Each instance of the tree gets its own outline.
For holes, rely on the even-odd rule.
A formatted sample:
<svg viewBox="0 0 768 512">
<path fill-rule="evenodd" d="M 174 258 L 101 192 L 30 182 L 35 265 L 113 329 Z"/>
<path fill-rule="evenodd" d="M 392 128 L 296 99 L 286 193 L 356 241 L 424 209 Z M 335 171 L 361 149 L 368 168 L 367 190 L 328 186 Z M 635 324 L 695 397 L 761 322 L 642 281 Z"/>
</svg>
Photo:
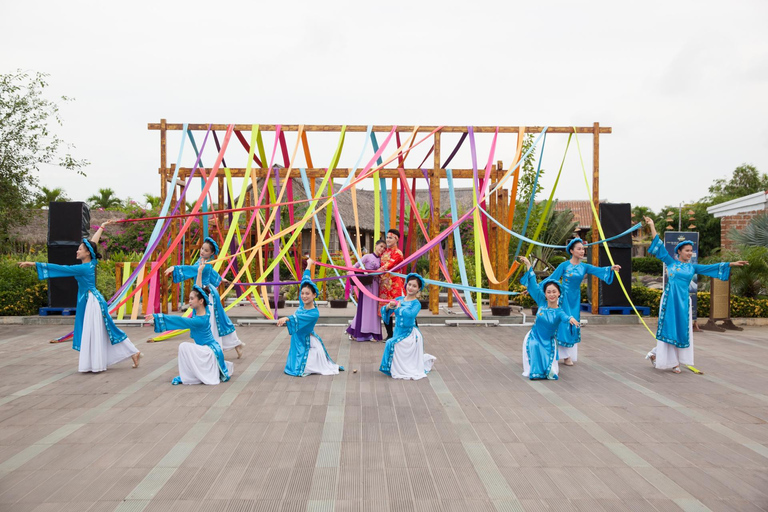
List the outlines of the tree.
<svg viewBox="0 0 768 512">
<path fill-rule="evenodd" d="M 747 226 L 741 232 L 733 229 L 728 234 L 729 238 L 738 244 L 746 246 L 756 246 L 768 248 L 768 213 L 762 213 L 752 218 Z"/>
<path fill-rule="evenodd" d="M 752 165 L 745 163 L 735 169 L 730 180 L 722 179 L 717 179 L 709 188 L 709 195 L 705 199 L 712 204 L 717 204 L 758 192 L 768 190 L 768 175 L 762 174 Z"/>
<path fill-rule="evenodd" d="M 71 201 L 62 188 L 56 187 L 58 188 L 49 189 L 43 185 L 35 196 L 34 202 L 32 203 L 32 207 L 38 209 L 43 208 L 47 208 L 50 202 L 57 202 Z"/>
<path fill-rule="evenodd" d="M 87 200 L 91 208 L 113 209 L 121 207 L 123 203 L 120 199 L 115 196 L 115 191 L 110 188 L 103 188 L 98 190 L 99 194 L 90 196 Z"/>
<path fill-rule="evenodd" d="M 152 195 L 146 192 L 143 196 L 150 208 L 151 209 L 159 210 L 162 205 L 161 197 Z"/>
<path fill-rule="evenodd" d="M 54 124 L 62 125 L 57 103 L 44 97 L 44 91 L 47 86 L 47 74 L 39 73 L 30 74 L 20 70 L 14 73 L 0 75 L 0 240 L 7 239 L 10 226 L 24 224 L 20 212 L 33 196 L 33 188 L 37 181 L 35 174 L 44 164 L 54 164 L 84 176 L 83 168 L 88 165 L 88 161 L 75 159 L 69 152 L 74 147 L 61 140 L 52 130 Z M 63 102 L 70 101 L 65 95 L 56 100 Z"/>
</svg>

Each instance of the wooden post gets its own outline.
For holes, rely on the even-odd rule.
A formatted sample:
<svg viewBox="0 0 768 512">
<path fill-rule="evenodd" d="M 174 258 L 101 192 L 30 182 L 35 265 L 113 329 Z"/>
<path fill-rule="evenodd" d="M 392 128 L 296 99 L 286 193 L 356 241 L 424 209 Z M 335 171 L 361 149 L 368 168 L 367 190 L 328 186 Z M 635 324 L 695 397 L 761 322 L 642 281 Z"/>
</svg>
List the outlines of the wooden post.
<svg viewBox="0 0 768 512">
<path fill-rule="evenodd" d="M 434 164 L 430 179 L 430 192 L 434 206 L 430 224 L 430 239 L 433 239 L 439 235 L 440 229 L 440 138 L 440 132 L 436 132 L 434 136 Z M 430 279 L 435 280 L 439 280 L 439 247 L 435 246 L 430 252 L 429 261 L 430 275 Z M 439 287 L 435 285 L 429 285 L 429 298 L 430 310 L 434 316 L 439 314 Z"/>
<path fill-rule="evenodd" d="M 511 235 L 502 230 L 499 230 L 498 253 L 498 257 L 500 264 L 500 270 L 505 276 L 510 265 L 509 258 L 509 243 Z M 508 191 L 503 188 L 498 192 L 500 193 L 498 201 L 501 208 L 498 218 L 503 219 L 508 218 Z M 498 305 L 503 306 L 509 306 L 509 295 L 500 295 Z M 502 281 L 501 290 L 509 290 L 509 279 Z"/>
<path fill-rule="evenodd" d="M 494 274 L 499 275 L 496 246 L 498 233 L 496 224 L 488 220 L 488 239 L 487 243 L 488 247 L 489 257 Z M 498 218 L 497 205 L 497 195 L 495 191 L 489 196 L 487 205 L 490 216 L 494 218 Z M 497 306 L 498 295 L 494 294 L 489 294 L 489 306 L 493 307 Z M 489 288 L 493 290 L 499 289 L 499 285 L 494 284 L 489 281 Z M 492 190 L 495 183 L 494 181 L 487 189 Z"/>
<path fill-rule="evenodd" d="M 453 236 L 446 236 L 446 266 L 449 274 L 452 278 L 453 274 L 454 246 Z M 453 305 L 453 294 L 451 290 L 447 290 L 447 305 L 450 309 Z"/>
<path fill-rule="evenodd" d="M 163 204 L 167 196 L 167 179 L 168 179 L 166 167 L 166 127 L 166 119 L 161 119 L 160 124 L 160 163 L 161 185 L 161 201 Z"/>
<path fill-rule="evenodd" d="M 599 217 L 600 208 L 599 179 L 599 123 L 593 123 L 593 195 L 592 200 L 595 205 Z M 591 296 L 592 308 L 592 314 L 598 314 L 599 302 L 599 282 L 597 277 L 592 276 L 592 292 Z M 599 266 L 599 246 L 595 244 L 592 248 L 592 262 L 595 266 Z M 593 218 L 592 227 L 592 242 L 598 241 L 600 237 L 597 227 L 597 220 Z"/>
</svg>

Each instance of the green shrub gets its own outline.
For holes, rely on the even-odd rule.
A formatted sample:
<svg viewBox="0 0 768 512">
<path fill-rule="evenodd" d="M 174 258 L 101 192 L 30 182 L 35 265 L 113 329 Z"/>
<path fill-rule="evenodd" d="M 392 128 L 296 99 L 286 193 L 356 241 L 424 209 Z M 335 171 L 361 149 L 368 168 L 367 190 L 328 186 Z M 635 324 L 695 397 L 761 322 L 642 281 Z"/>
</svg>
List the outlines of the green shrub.
<svg viewBox="0 0 768 512">
<path fill-rule="evenodd" d="M 0 316 L 21 316 L 38 314 L 38 308 L 47 306 L 47 281 L 38 280 L 36 271 L 32 269 L 21 269 L 17 264 L 21 261 L 46 261 L 45 255 L 35 255 L 27 254 L 20 257 L 14 256 L 5 256 L 0 259 L 0 282 L 2 286 L 0 290 Z"/>
<path fill-rule="evenodd" d="M 662 292 L 662 290 L 653 289 L 642 286 L 632 286 L 631 291 L 631 298 L 635 306 L 643 306 L 650 307 L 650 316 L 658 316 L 659 308 Z"/>
<path fill-rule="evenodd" d="M 647 257 L 638 257 L 632 258 L 632 271 L 648 275 L 655 275 L 660 276 L 663 272 L 663 265 L 662 261 L 652 256 Z"/>
<path fill-rule="evenodd" d="M 732 295 L 731 298 L 731 316 L 735 318 L 768 318 L 768 299 L 760 299 L 748 298 Z M 662 290 L 651 289 L 641 286 L 632 286 L 632 300 L 636 306 L 647 306 L 651 308 L 651 316 L 658 316 L 659 306 L 662 294 Z M 710 292 L 697 292 L 697 316 L 700 318 L 708 318 L 710 309 Z"/>
</svg>

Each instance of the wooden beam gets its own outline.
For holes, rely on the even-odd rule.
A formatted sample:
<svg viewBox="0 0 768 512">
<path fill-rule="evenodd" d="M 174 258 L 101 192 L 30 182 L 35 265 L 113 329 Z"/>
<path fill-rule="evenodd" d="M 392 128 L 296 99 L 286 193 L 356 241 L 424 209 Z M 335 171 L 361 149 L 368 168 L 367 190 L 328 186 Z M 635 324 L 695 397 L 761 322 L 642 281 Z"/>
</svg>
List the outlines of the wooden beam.
<svg viewBox="0 0 768 512">
<path fill-rule="evenodd" d="M 443 133 L 466 133 L 468 130 L 467 126 L 418 126 L 420 133 L 430 132 L 439 129 Z M 542 133 L 544 126 L 504 126 L 498 127 L 499 133 L 518 133 L 522 127 L 526 133 Z M 307 132 L 340 132 L 343 125 L 305 125 L 303 129 Z M 574 133 L 574 127 L 568 126 L 552 126 L 547 128 L 547 133 Z M 493 133 L 497 130 L 496 126 L 478 126 L 473 128 L 474 133 Z M 368 125 L 346 125 L 346 132 L 367 132 Z M 188 124 L 188 129 L 195 131 L 207 131 L 209 125 L 204 123 Z M 371 131 L 389 133 L 392 129 L 393 125 L 374 125 Z M 297 132 L 300 125 L 281 125 L 281 132 Z M 177 123 L 165 124 L 165 129 L 177 131 L 183 129 L 183 124 Z M 575 127 L 575 133 L 588 134 L 593 133 L 593 127 Z M 235 124 L 234 129 L 238 131 L 249 131 L 253 128 L 251 124 Z M 276 131 L 276 125 L 259 124 L 261 132 Z M 411 132 L 417 127 L 413 126 L 398 126 L 397 129 L 400 133 Z M 210 129 L 222 131 L 227 129 L 229 125 L 225 124 L 213 124 Z M 160 123 L 148 123 L 148 130 L 160 130 Z M 612 127 L 600 127 L 600 133 L 612 133 Z"/>
<path fill-rule="evenodd" d="M 454 179 L 469 179 L 473 178 L 473 169 L 454 169 L 453 172 Z M 381 177 L 399 180 L 399 172 L 395 169 L 388 169 L 386 168 L 379 171 Z M 313 168 L 306 170 L 308 178 L 313 178 L 324 177 L 327 171 L 324 169 Z M 338 168 L 331 171 L 332 178 L 348 178 L 351 169 Z M 423 173 L 421 169 L 404 169 L 406 178 L 423 178 Z M 243 178 L 247 177 L 244 168 L 230 168 L 231 173 L 233 178 Z M 266 168 L 251 169 L 257 178 L 262 178 L 266 177 L 270 170 Z M 179 180 L 187 180 L 193 168 L 181 168 L 179 171 Z M 447 176 L 446 171 L 442 169 L 437 171 L 441 179 Z M 278 171 L 281 178 L 286 176 L 287 170 L 283 168 Z M 212 170 L 209 168 L 198 168 L 208 173 Z M 355 176 L 359 176 L 362 172 L 359 169 Z M 158 172 L 162 174 L 162 170 L 158 168 Z M 372 173 L 370 177 L 365 179 L 372 179 Z M 292 171 L 292 176 L 296 176 Z"/>
</svg>

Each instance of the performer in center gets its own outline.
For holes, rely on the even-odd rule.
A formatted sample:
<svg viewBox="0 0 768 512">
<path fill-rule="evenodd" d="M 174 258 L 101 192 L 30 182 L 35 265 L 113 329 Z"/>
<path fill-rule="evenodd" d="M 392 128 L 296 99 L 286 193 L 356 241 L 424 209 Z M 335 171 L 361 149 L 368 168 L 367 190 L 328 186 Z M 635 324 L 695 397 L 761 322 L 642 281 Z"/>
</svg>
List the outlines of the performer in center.
<svg viewBox="0 0 768 512">
<path fill-rule="evenodd" d="M 280 318 L 277 322 L 277 327 L 287 326 L 289 334 L 291 334 L 290 347 L 284 372 L 289 375 L 300 377 L 312 374 L 329 375 L 335 375 L 344 370 L 342 366 L 335 364 L 329 355 L 320 337 L 314 332 L 314 328 L 319 318 L 319 312 L 314 300 L 319 293 L 318 287 L 311 280 L 311 268 L 315 262 L 309 257 L 299 288 L 300 292 L 300 307 L 293 315 Z"/>
</svg>

